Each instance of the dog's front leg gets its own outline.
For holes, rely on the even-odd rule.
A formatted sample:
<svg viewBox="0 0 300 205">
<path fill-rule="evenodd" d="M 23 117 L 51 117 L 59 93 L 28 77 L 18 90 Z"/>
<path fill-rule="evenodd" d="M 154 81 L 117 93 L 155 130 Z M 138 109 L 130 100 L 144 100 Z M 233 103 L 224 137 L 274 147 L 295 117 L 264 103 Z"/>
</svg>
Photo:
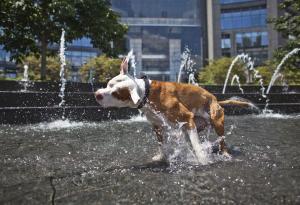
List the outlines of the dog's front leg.
<svg viewBox="0 0 300 205">
<path fill-rule="evenodd" d="M 196 128 L 191 127 L 189 128 L 188 128 L 187 132 L 191 143 L 195 154 L 199 163 L 203 164 L 207 164 L 208 163 L 208 159 L 206 150 L 202 147 L 200 142 L 199 139 L 198 133 Z"/>
<path fill-rule="evenodd" d="M 200 143 L 196 125 L 194 120 L 194 116 L 193 112 L 191 112 L 181 103 L 175 101 L 169 108 L 167 112 L 167 116 L 168 116 L 170 121 L 174 120 L 174 119 L 179 122 L 185 122 L 185 123 L 184 127 L 188 134 L 195 154 L 198 160 L 201 164 L 205 164 L 207 163 L 207 159 L 205 150 L 202 148 Z"/>
<path fill-rule="evenodd" d="M 224 109 L 215 101 L 213 101 L 210 105 L 210 112 L 211 122 L 216 132 L 219 137 L 218 141 L 219 143 L 219 154 L 223 154 L 226 156 L 230 157 L 230 155 L 227 148 L 225 143 L 224 126 Z"/>
<path fill-rule="evenodd" d="M 166 159 L 163 149 L 163 130 L 161 126 L 154 125 L 153 128 L 154 131 L 156 135 L 158 141 L 159 147 L 158 154 L 153 157 L 152 160 L 155 161 L 162 161 L 166 160 Z"/>
</svg>

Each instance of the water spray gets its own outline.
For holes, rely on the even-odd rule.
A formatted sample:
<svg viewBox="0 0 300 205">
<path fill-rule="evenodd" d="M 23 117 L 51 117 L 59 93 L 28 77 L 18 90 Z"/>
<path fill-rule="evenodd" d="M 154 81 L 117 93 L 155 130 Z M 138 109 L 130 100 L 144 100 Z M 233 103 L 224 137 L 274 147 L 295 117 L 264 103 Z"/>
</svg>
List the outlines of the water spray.
<svg viewBox="0 0 300 205">
<path fill-rule="evenodd" d="M 61 81 L 60 87 L 61 85 L 60 90 L 59 97 L 61 98 L 61 102 L 59 103 L 59 107 L 63 107 L 65 103 L 64 97 L 65 95 L 65 83 L 66 85 L 65 72 L 66 61 L 65 54 L 65 32 L 63 28 L 60 40 L 60 46 L 59 55 L 61 64 L 60 69 L 60 83 Z M 65 109 L 63 109 L 63 114 L 62 119 L 65 119 Z"/>
<path fill-rule="evenodd" d="M 236 81 L 242 94 L 244 94 L 244 90 L 242 88 L 239 80 L 239 76 L 238 75 L 234 75 L 232 78 L 231 85 L 235 84 L 234 83 L 234 81 Z"/>
<path fill-rule="evenodd" d="M 267 89 L 266 94 L 269 94 L 271 88 L 275 82 L 278 77 L 278 74 L 282 66 L 286 61 L 287 59 L 296 54 L 300 51 L 300 48 L 296 48 L 294 49 L 290 52 L 284 56 L 284 57 L 280 63 L 277 67 L 273 75 L 272 76 L 271 80 Z"/>
<path fill-rule="evenodd" d="M 129 64 L 130 61 L 130 68 L 132 68 L 133 72 L 133 77 L 136 78 L 136 66 L 135 55 L 133 54 L 133 50 L 132 50 L 127 54 L 126 59 L 126 60 Z"/>
</svg>

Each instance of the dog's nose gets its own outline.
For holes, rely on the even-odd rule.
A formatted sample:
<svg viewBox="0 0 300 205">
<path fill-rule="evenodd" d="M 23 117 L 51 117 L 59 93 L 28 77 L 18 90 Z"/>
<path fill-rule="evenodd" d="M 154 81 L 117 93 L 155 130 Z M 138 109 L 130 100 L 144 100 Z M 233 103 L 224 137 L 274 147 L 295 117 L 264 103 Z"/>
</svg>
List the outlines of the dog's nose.
<svg viewBox="0 0 300 205">
<path fill-rule="evenodd" d="M 98 101 L 101 101 L 103 99 L 103 95 L 102 95 L 99 93 L 95 93 L 95 96 Z"/>
</svg>

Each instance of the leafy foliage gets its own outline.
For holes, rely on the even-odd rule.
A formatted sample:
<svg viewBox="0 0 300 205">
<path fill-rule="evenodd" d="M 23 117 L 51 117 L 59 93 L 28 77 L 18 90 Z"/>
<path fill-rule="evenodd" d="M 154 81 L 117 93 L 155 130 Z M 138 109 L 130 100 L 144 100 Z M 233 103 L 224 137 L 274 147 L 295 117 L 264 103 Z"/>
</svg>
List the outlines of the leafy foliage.
<svg viewBox="0 0 300 205">
<path fill-rule="evenodd" d="M 19 64 L 18 67 L 22 68 L 20 70 L 23 74 L 23 67 L 25 63 L 26 65 L 27 64 L 29 68 L 28 71 L 29 75 L 29 79 L 35 81 L 39 80 L 40 78 L 39 73 L 40 75 L 40 57 L 38 57 L 34 55 L 30 55 L 26 57 L 23 59 L 24 64 Z M 51 56 L 46 58 L 47 61 L 46 76 L 45 80 L 52 81 L 59 81 L 60 79 L 59 72 L 60 74 L 60 61 L 58 56 Z M 66 65 L 65 70 L 70 70 L 70 66 L 67 62 L 67 67 Z M 20 75 L 19 79 L 21 77 Z"/>
<path fill-rule="evenodd" d="M 120 70 L 121 59 L 107 57 L 106 55 L 102 55 L 102 56 L 91 58 L 86 64 L 81 67 L 80 72 L 83 79 L 83 81 L 88 81 L 90 76 L 90 69 L 93 73 L 93 79 L 94 77 L 96 82 L 106 82 L 112 78 L 119 74 Z"/>
<path fill-rule="evenodd" d="M 228 70 L 233 59 L 224 57 L 210 62 L 210 64 L 205 67 L 199 72 L 198 76 L 198 80 L 200 84 L 219 84 L 223 85 L 225 81 Z M 281 70 L 280 75 L 277 80 L 275 84 L 280 85 L 286 83 L 291 85 L 300 84 L 300 75 L 299 68 L 294 67 L 289 64 L 283 64 L 284 68 Z M 263 66 L 256 67 L 263 79 L 264 85 L 268 85 L 275 70 L 279 63 L 275 60 L 265 62 Z M 232 78 L 235 74 L 239 76 L 241 85 L 246 83 L 246 76 L 244 64 L 240 62 L 236 63 L 232 70 L 228 83 L 230 83 Z M 254 81 L 253 83 L 258 84 L 259 82 L 253 78 L 253 72 L 252 77 Z"/>
<path fill-rule="evenodd" d="M 11 52 L 13 58 L 20 61 L 24 55 L 28 55 L 32 53 L 38 53 L 42 55 L 41 66 L 41 78 L 44 79 L 44 71 L 46 67 L 45 63 L 46 55 L 50 54 L 47 50 L 48 46 L 59 42 L 62 29 L 66 30 L 66 41 L 70 42 L 74 39 L 80 38 L 84 36 L 91 38 L 92 44 L 108 54 L 113 55 L 117 53 L 119 49 L 117 46 L 111 49 L 111 42 L 118 43 L 128 28 L 118 23 L 118 15 L 111 10 L 109 1 L 105 0 L 33 0 L 1 0 L 0 3 L 0 44 L 4 44 L 4 49 Z"/>
<path fill-rule="evenodd" d="M 280 85 L 281 85 L 284 83 L 286 83 L 290 85 L 295 85 L 300 84 L 300 74 L 299 69 L 298 69 L 293 66 L 288 65 L 290 64 L 285 65 L 284 63 L 284 69 L 282 69 L 277 80 L 276 79 L 275 84 Z M 268 61 L 264 63 L 266 64 L 259 67 L 257 67 L 257 69 L 262 76 L 264 81 L 264 85 L 268 85 L 276 68 L 278 65 L 277 61 L 273 61 L 275 60 L 271 61 Z"/>
<path fill-rule="evenodd" d="M 300 1 L 298 0 L 297 1 L 293 0 L 284 0 L 279 6 L 279 7 L 283 12 L 283 14 L 277 18 L 270 19 L 269 22 L 274 24 L 274 28 L 279 32 L 282 34 L 282 35 L 286 40 L 287 41 L 285 45 L 277 50 L 274 54 L 274 57 L 278 64 L 282 58 L 289 52 L 295 48 L 300 48 Z M 299 54 L 290 58 L 286 63 L 288 68 L 284 68 L 287 69 L 295 69 L 300 66 L 300 56 Z"/>
<path fill-rule="evenodd" d="M 198 80 L 200 84 L 219 84 L 223 85 L 225 81 L 227 73 L 228 70 L 231 64 L 233 59 L 231 58 L 224 57 L 219 59 L 212 61 L 199 72 L 198 76 Z M 240 63 L 236 63 L 232 70 L 230 78 L 231 79 L 233 75 L 237 74 L 240 78 L 240 82 L 243 83 L 246 81 L 245 70 L 242 64 Z"/>
</svg>

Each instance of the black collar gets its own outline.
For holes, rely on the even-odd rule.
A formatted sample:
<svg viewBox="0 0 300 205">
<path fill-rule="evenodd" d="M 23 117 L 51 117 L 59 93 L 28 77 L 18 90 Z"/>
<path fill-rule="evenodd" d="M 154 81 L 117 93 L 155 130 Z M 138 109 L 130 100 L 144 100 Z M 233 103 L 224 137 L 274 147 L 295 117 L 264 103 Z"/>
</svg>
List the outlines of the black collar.
<svg viewBox="0 0 300 205">
<path fill-rule="evenodd" d="M 145 84 L 145 93 L 137 108 L 140 109 L 147 103 L 150 91 L 150 83 L 148 78 L 146 77 L 148 76 L 143 75 L 145 76 L 140 77 L 144 80 Z"/>
</svg>

